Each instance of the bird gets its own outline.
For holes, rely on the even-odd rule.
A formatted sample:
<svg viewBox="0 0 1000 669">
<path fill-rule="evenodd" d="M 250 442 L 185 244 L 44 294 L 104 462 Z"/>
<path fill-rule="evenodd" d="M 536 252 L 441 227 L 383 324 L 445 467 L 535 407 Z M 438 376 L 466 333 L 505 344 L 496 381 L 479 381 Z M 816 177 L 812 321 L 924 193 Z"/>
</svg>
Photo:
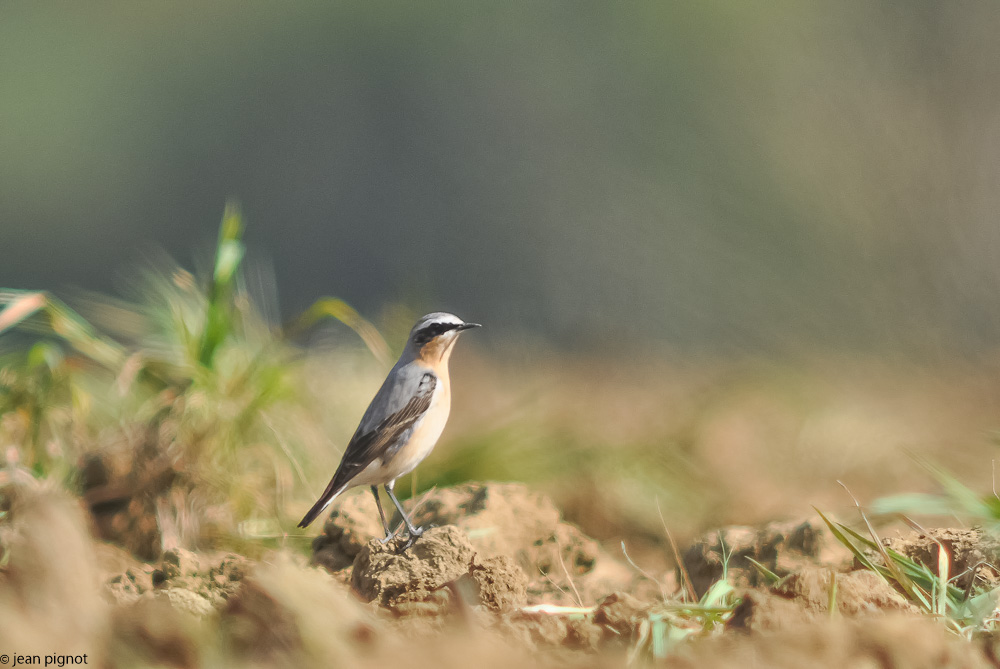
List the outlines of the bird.
<svg viewBox="0 0 1000 669">
<path fill-rule="evenodd" d="M 359 486 L 371 486 L 385 534 L 383 545 L 396 535 L 387 523 L 377 487 L 381 484 L 404 520 L 409 536 L 405 549 L 412 545 L 425 530 L 415 526 L 394 494 L 394 486 L 397 479 L 413 470 L 434 448 L 449 418 L 451 394 L 448 365 L 453 348 L 461 332 L 482 326 L 444 312 L 434 312 L 420 318 L 410 332 L 405 348 L 368 407 L 346 448 L 340 464 L 319 499 L 298 524 L 301 529 L 307 527 L 344 491 Z"/>
</svg>

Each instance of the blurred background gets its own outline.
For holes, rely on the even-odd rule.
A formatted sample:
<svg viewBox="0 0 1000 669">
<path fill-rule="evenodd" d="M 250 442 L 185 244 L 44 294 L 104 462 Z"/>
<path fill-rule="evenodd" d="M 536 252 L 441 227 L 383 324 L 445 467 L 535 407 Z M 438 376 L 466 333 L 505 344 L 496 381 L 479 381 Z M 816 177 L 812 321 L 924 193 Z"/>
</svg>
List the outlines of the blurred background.
<svg viewBox="0 0 1000 669">
<path fill-rule="evenodd" d="M 238 198 L 248 221 L 247 242 L 273 265 L 284 314 L 296 313 L 320 294 L 335 293 L 369 315 L 393 303 L 451 309 L 491 325 L 484 337 L 536 336 L 561 347 L 606 346 L 622 337 L 687 349 L 772 352 L 816 346 L 930 354 L 992 350 L 1000 330 L 992 299 L 1000 284 L 997 170 L 1000 8 L 991 3 L 892 2 L 644 3 L 614 6 L 598 2 L 502 3 L 297 3 L 212 0 L 139 7 L 120 2 L 5 2 L 0 30 L 0 248 L 5 249 L 0 286 L 118 288 L 137 251 L 153 245 L 188 263 L 197 242 L 211 247 L 225 197 Z"/>
<path fill-rule="evenodd" d="M 903 453 L 934 455 L 987 489 L 1000 387 L 997 383 L 1000 176 L 1000 4 L 970 2 L 740 2 L 351 3 L 203 0 L 141 5 L 106 0 L 86 3 L 6 2 L 0 9 L 0 287 L 53 291 L 116 341 L 137 337 L 129 306 L 95 308 L 93 292 L 134 300 L 143 271 L 175 261 L 201 278 L 210 273 L 224 204 L 230 197 L 242 205 L 248 277 L 238 288 L 255 298 L 266 324 L 292 320 L 322 296 L 336 295 L 374 325 L 397 352 L 413 317 L 443 309 L 487 325 L 458 346 L 453 424 L 413 490 L 475 477 L 526 480 L 555 495 L 569 516 L 599 538 L 663 537 L 656 499 L 668 523 L 689 534 L 717 523 L 808 513 L 810 503 L 850 506 L 834 480 L 845 476 L 863 493 L 930 485 Z M 294 371 L 310 419 L 256 438 L 305 447 L 300 473 L 283 475 L 292 516 L 322 487 L 386 367 L 341 325 L 296 340 L 324 364 Z M 51 424 L 51 438 L 8 424 L 5 443 L 46 453 L 102 443 L 110 429 L 147 415 L 119 408 Z"/>
</svg>

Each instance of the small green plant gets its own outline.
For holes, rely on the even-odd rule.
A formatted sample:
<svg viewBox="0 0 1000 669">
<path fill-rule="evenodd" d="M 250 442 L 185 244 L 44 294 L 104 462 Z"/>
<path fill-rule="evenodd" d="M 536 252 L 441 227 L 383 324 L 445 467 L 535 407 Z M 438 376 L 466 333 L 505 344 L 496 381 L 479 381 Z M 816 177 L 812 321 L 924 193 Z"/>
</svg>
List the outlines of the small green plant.
<svg viewBox="0 0 1000 669">
<path fill-rule="evenodd" d="M 638 638 L 630 653 L 630 663 L 634 661 L 645 652 L 658 660 L 664 659 L 681 644 L 693 638 L 721 632 L 725 624 L 740 601 L 732 585 L 724 577 L 716 581 L 697 602 L 666 601 L 652 610 L 640 624 Z"/>
<path fill-rule="evenodd" d="M 722 547 L 722 575 L 700 598 L 696 599 L 685 571 L 681 569 L 683 582 L 679 597 L 669 598 L 665 596 L 660 604 L 652 608 L 640 622 L 637 638 L 629 653 L 629 664 L 633 664 L 643 657 L 651 657 L 657 660 L 663 660 L 681 644 L 691 639 L 721 632 L 740 600 L 728 578 L 728 568 L 732 555 L 720 535 L 720 543 Z M 622 549 L 627 561 L 641 573 L 651 578 L 633 562 L 622 544 Z M 683 565 L 678 556 L 678 564 Z"/>
<path fill-rule="evenodd" d="M 869 536 L 865 536 L 844 524 L 832 520 L 817 509 L 819 514 L 835 538 L 851 551 L 858 563 L 877 574 L 886 582 L 926 613 L 941 618 L 952 631 L 970 638 L 974 633 L 994 629 L 996 621 L 994 616 L 1000 596 L 1000 589 L 960 588 L 953 583 L 957 575 L 952 575 L 948 550 L 938 540 L 937 569 L 916 561 L 886 545 L 880 538 L 865 514 L 860 511 Z"/>
</svg>

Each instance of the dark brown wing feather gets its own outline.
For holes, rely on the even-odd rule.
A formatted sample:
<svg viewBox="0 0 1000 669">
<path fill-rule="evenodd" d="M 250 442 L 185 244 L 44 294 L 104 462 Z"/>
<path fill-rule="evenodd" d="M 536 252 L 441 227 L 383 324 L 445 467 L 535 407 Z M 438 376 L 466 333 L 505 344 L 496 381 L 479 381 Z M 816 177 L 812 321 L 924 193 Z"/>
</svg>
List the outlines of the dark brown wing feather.
<svg viewBox="0 0 1000 669">
<path fill-rule="evenodd" d="M 306 514 L 297 526 L 303 528 L 308 526 L 326 507 L 331 501 L 347 487 L 351 480 L 378 458 L 388 459 L 403 445 L 401 440 L 429 408 L 436 384 L 436 378 L 431 374 L 425 374 L 420 385 L 420 392 L 416 395 L 401 409 L 380 422 L 375 428 L 363 434 L 355 434 L 348 446 L 337 470 L 318 501 Z"/>
</svg>

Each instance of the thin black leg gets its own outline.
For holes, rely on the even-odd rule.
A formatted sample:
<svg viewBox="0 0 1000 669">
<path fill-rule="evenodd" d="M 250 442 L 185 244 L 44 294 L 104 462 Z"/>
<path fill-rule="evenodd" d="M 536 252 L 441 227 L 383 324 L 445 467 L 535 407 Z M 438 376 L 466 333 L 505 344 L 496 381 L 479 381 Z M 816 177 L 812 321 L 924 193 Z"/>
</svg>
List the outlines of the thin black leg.
<svg viewBox="0 0 1000 669">
<path fill-rule="evenodd" d="M 393 493 L 394 481 L 383 486 L 401 515 L 405 523 L 410 536 L 409 540 L 406 547 L 412 545 L 418 537 L 422 535 L 424 530 L 421 528 L 415 527 L 406 513 L 401 504 Z"/>
<path fill-rule="evenodd" d="M 381 504 L 377 486 L 372 485 L 371 490 L 375 499 L 380 517 L 386 536 L 379 541 L 384 544 L 393 538 L 394 534 L 390 529 L 385 516 L 383 508 Z"/>
</svg>

